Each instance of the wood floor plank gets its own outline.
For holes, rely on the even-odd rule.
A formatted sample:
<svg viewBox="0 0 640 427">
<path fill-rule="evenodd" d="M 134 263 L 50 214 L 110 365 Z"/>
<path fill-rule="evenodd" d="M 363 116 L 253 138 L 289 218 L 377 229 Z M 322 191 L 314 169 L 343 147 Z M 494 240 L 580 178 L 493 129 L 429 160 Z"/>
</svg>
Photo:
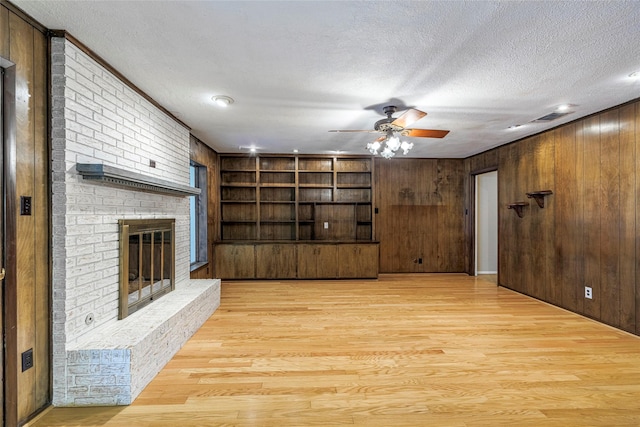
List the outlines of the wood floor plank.
<svg viewBox="0 0 640 427">
<path fill-rule="evenodd" d="M 640 338 L 495 285 L 491 280 L 451 274 L 406 274 L 402 275 L 381 275 L 378 280 L 324 281 L 267 281 L 223 282 L 220 308 L 200 329 L 130 406 L 115 408 L 53 408 L 32 426 L 322 426 L 339 425 L 362 426 L 566 426 L 640 426 Z"/>
</svg>

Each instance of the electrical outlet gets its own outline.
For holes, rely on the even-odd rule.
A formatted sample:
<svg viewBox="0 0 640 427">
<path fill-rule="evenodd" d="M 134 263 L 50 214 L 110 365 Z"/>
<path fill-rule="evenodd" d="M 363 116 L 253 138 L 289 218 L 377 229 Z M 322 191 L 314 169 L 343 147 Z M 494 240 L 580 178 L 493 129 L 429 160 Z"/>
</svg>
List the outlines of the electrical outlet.
<svg viewBox="0 0 640 427">
<path fill-rule="evenodd" d="M 592 299 L 592 288 L 590 287 L 585 286 L 585 298 L 590 299 Z"/>
<path fill-rule="evenodd" d="M 23 372 L 33 367 L 34 363 L 33 354 L 33 349 L 30 349 L 22 353 L 22 372 Z"/>
<path fill-rule="evenodd" d="M 329 222 L 324 222 L 324 229 L 328 229 L 329 227 Z"/>
</svg>

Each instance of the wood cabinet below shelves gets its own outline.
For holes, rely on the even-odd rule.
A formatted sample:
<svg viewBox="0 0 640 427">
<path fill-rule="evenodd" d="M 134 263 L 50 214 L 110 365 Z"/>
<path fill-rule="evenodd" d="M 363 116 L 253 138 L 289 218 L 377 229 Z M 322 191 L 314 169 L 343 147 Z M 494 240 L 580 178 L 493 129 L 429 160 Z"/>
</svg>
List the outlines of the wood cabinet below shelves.
<svg viewBox="0 0 640 427">
<path fill-rule="evenodd" d="M 329 279 L 338 277 L 338 245 L 308 244 L 301 244 L 297 246 L 298 250 L 297 256 L 298 266 L 298 278 L 302 279 L 327 278 Z"/>
<path fill-rule="evenodd" d="M 255 278 L 255 264 L 254 245 L 250 244 L 235 244 L 233 245 L 216 245 L 214 251 L 215 261 L 214 259 L 216 277 L 223 277 L 227 279 L 248 279 Z"/>
<path fill-rule="evenodd" d="M 296 261 L 295 246 L 288 244 L 260 244 L 255 246 L 255 254 L 256 278 L 263 279 L 288 278 L 296 278 Z"/>
<path fill-rule="evenodd" d="M 378 278 L 378 242 L 356 243 L 331 242 L 319 243 L 286 242 L 270 243 L 224 243 L 215 244 L 215 277 L 223 279 L 321 279 L 344 278 Z"/>
<path fill-rule="evenodd" d="M 338 246 L 338 275 L 342 278 L 350 278 L 371 277 L 374 273 L 377 278 L 378 266 L 378 245 L 356 244 L 344 244 Z"/>
</svg>

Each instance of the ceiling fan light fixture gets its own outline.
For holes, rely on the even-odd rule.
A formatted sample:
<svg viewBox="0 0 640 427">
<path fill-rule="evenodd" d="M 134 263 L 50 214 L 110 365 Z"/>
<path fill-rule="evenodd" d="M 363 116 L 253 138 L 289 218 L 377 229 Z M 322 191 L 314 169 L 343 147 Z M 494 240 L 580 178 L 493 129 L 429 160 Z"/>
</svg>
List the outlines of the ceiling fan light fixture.
<svg viewBox="0 0 640 427">
<path fill-rule="evenodd" d="M 380 149 L 381 145 L 379 141 L 375 141 L 372 143 L 368 143 L 366 147 L 371 153 L 371 154 L 376 155 L 378 154 L 378 150 Z"/>
<path fill-rule="evenodd" d="M 406 155 L 408 154 L 409 150 L 413 148 L 414 144 L 413 143 L 409 143 L 405 141 L 402 141 L 400 148 L 403 150 L 403 154 Z"/>
<path fill-rule="evenodd" d="M 220 107 L 225 108 L 234 103 L 234 101 L 231 97 L 223 95 L 216 95 L 212 97 L 212 100 Z"/>
<path fill-rule="evenodd" d="M 380 155 L 387 159 L 395 156 L 396 152 L 401 149 L 406 156 L 415 144 L 404 141 L 400 141 L 400 137 L 416 137 L 443 138 L 450 132 L 446 130 L 420 129 L 407 128 L 412 124 L 428 114 L 427 113 L 413 108 L 409 108 L 396 118 L 392 116 L 397 110 L 397 106 L 389 105 L 383 108 L 383 112 L 387 115 L 387 118 L 377 121 L 374 125 L 374 130 L 331 130 L 328 132 L 354 132 L 381 133 L 386 134 L 373 142 L 366 145 L 367 150 L 373 155 Z M 379 154 L 379 151 L 384 145 L 384 149 Z"/>
<path fill-rule="evenodd" d="M 383 158 L 388 159 L 389 159 L 394 156 L 395 156 L 395 152 L 390 149 L 389 146 L 386 146 L 382 152 L 380 154 Z"/>
<path fill-rule="evenodd" d="M 402 144 L 397 136 L 393 135 L 393 136 L 387 138 L 386 145 L 390 150 L 394 152 L 398 150 Z"/>
</svg>

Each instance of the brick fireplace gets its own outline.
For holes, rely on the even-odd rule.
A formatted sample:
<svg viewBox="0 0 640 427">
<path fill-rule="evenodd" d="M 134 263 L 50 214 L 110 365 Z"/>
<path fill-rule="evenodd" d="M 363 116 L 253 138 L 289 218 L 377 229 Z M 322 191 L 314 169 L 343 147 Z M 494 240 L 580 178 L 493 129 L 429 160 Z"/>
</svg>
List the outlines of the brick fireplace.
<svg viewBox="0 0 640 427">
<path fill-rule="evenodd" d="M 114 405 L 129 404 L 219 305 L 220 280 L 191 280 L 189 254 L 189 198 L 189 140 L 189 130 L 149 102 L 65 38 L 53 38 L 51 47 L 52 63 L 52 241 L 53 272 L 52 276 L 53 354 L 53 405 L 61 406 Z M 139 307 L 121 321 L 120 316 L 120 220 L 173 222 L 173 236 L 172 291 L 148 305 Z M 82 169 L 88 165 L 97 167 L 104 172 L 116 171 L 120 177 L 97 180 Z M 161 259 L 159 268 L 138 273 L 139 277 L 164 280 L 166 271 Z M 137 296 L 143 300 L 143 286 Z"/>
</svg>

